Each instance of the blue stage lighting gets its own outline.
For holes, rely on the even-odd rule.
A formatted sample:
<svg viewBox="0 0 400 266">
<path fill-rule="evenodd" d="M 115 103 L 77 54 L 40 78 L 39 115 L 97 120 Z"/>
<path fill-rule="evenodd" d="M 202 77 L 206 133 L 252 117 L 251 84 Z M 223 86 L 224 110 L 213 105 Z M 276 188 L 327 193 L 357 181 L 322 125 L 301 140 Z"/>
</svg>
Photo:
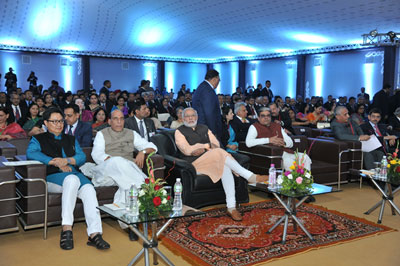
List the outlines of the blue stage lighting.
<svg viewBox="0 0 400 266">
<path fill-rule="evenodd" d="M 0 44 L 6 45 L 17 46 L 22 46 L 24 45 L 22 41 L 12 38 L 3 38 L 1 39 L 0 40 Z"/>
<path fill-rule="evenodd" d="M 74 45 L 64 45 L 59 48 L 59 49 L 63 50 L 74 51 L 79 51 L 82 49 Z"/>
<path fill-rule="evenodd" d="M 46 2 L 44 6 L 40 8 L 33 20 L 32 26 L 34 32 L 38 37 L 43 38 L 48 38 L 52 36 L 57 34 L 60 30 L 62 22 L 62 18 L 63 14 L 60 7 L 56 1 L 50 1 L 50 3 Z"/>
<path fill-rule="evenodd" d="M 330 41 L 331 40 L 323 36 L 319 35 L 304 33 L 296 33 L 294 34 L 289 34 L 289 36 L 293 39 L 303 42 L 310 43 L 329 43 Z"/>
<path fill-rule="evenodd" d="M 256 52 L 257 50 L 256 48 L 249 46 L 240 44 L 224 43 L 221 45 L 225 48 L 236 51 L 243 52 Z"/>
<path fill-rule="evenodd" d="M 292 49 L 275 49 L 274 52 L 277 53 L 289 53 L 295 51 Z"/>
<path fill-rule="evenodd" d="M 137 44 L 143 46 L 152 46 L 159 45 L 165 42 L 165 40 L 163 34 L 163 29 L 160 27 L 152 27 L 148 26 L 150 27 L 145 27 L 140 30 L 137 36 Z"/>
</svg>

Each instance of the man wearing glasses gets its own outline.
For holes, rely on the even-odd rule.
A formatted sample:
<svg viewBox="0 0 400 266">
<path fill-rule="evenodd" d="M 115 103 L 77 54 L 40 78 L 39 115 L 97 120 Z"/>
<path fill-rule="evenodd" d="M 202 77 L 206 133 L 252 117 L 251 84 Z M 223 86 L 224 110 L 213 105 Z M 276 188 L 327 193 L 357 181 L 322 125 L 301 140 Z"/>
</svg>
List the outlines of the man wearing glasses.
<svg viewBox="0 0 400 266">
<path fill-rule="evenodd" d="M 75 138 L 79 143 L 81 147 L 92 147 L 92 130 L 91 125 L 84 122 L 80 121 L 80 110 L 78 105 L 74 104 L 69 104 L 65 106 L 64 111 L 66 124 L 65 129 L 65 134 L 71 135 L 75 137 Z"/>
<path fill-rule="evenodd" d="M 275 146 L 282 147 L 284 151 L 282 155 L 283 167 L 285 170 L 289 170 L 295 159 L 294 151 L 291 149 L 293 146 L 293 142 L 292 140 L 281 126 L 279 123 L 272 123 L 271 111 L 269 108 L 263 107 L 259 109 L 258 122 L 251 125 L 248 131 L 246 138 L 246 146 L 250 148 L 259 145 L 270 144 Z M 299 157 L 304 156 L 304 167 L 309 170 L 311 169 L 311 160 L 308 155 L 300 155 L 299 153 Z"/>
<path fill-rule="evenodd" d="M 62 193 L 62 228 L 60 242 L 60 247 L 65 250 L 70 250 L 74 248 L 72 229 L 74 219 L 73 214 L 77 197 L 81 199 L 83 203 L 86 222 L 87 226 L 88 240 L 87 245 L 94 246 L 98 249 L 107 249 L 111 247 L 102 237 L 102 228 L 100 214 L 97 208 L 98 204 L 96 193 L 93 186 L 87 178 L 77 170 L 79 166 L 85 163 L 86 157 L 79 144 L 73 136 L 67 135 L 63 132 L 64 126 L 64 115 L 58 108 L 50 108 L 44 112 L 43 117 L 44 123 L 47 128 L 47 132 L 33 136 L 27 149 L 27 159 L 32 160 L 37 160 L 43 163 L 47 166 L 46 170 L 48 187 L 48 193 Z"/>
</svg>

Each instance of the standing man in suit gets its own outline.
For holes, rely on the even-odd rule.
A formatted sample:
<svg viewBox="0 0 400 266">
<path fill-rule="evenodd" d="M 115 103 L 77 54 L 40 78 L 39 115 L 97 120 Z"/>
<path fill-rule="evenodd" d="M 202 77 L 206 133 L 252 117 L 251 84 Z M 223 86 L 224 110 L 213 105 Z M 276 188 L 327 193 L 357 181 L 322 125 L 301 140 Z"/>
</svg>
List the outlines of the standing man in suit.
<svg viewBox="0 0 400 266">
<path fill-rule="evenodd" d="M 99 94 L 104 93 L 105 93 L 105 94 L 108 99 L 109 96 L 109 92 L 111 91 L 109 91 L 111 87 L 111 81 L 109 80 L 105 80 L 103 83 L 103 87 L 100 89 Z"/>
<path fill-rule="evenodd" d="M 378 149 L 380 150 L 384 153 L 393 152 L 395 148 L 396 142 L 397 137 L 393 135 L 389 135 L 384 125 L 379 123 L 381 119 L 381 112 L 378 108 L 374 108 L 369 111 L 368 118 L 369 122 L 365 123 L 360 126 L 364 133 L 364 134 L 371 135 L 376 135 L 376 136 L 383 146 Z"/>
<path fill-rule="evenodd" d="M 198 115 L 198 123 L 207 125 L 211 131 L 216 137 L 220 142 L 222 138 L 222 116 L 221 116 L 218 98 L 215 90 L 218 86 L 220 81 L 219 72 L 213 69 L 207 71 L 204 81 L 197 87 L 196 91 L 193 96 L 192 100 L 193 108 L 197 111 Z"/>
<path fill-rule="evenodd" d="M 392 87 L 390 84 L 385 84 L 382 89 L 374 95 L 373 100 L 373 106 L 374 108 L 378 108 L 381 110 L 382 114 L 382 119 L 384 123 L 387 119 L 389 114 L 389 97 L 390 91 Z"/>
<path fill-rule="evenodd" d="M 75 137 L 81 147 L 92 147 L 92 130 L 91 126 L 87 123 L 80 121 L 79 116 L 80 118 L 79 106 L 75 104 L 66 105 L 64 111 L 66 124 L 65 129 L 65 134 L 71 135 Z"/>
<path fill-rule="evenodd" d="M 139 101 L 134 105 L 132 110 L 129 110 L 129 113 L 130 117 L 125 120 L 125 128 L 127 128 L 135 131 L 140 134 L 140 136 L 150 142 L 150 138 L 155 134 L 156 130 L 156 129 L 155 125 L 152 119 L 148 118 L 147 117 L 149 113 L 149 110 L 145 102 L 141 101 Z"/>
<path fill-rule="evenodd" d="M 269 102 L 272 102 L 273 96 L 274 96 L 272 91 L 270 87 L 271 87 L 271 83 L 268 79 L 265 83 L 265 87 L 261 90 L 261 94 L 259 95 L 263 96 L 267 96 L 269 98 Z"/>
<path fill-rule="evenodd" d="M 27 110 L 26 106 L 21 104 L 20 102 L 21 100 L 19 95 L 15 93 L 12 93 L 10 97 L 11 103 L 8 108 L 9 110 L 9 114 L 10 120 L 16 122 L 21 126 L 23 126 L 27 119 Z"/>
<path fill-rule="evenodd" d="M 16 74 L 13 73 L 13 70 L 11 66 L 9 69 L 9 72 L 6 73 L 4 77 L 6 81 L 5 84 L 5 85 L 7 89 L 7 94 L 10 94 L 11 90 L 15 87 L 17 86 L 17 78 Z"/>
</svg>

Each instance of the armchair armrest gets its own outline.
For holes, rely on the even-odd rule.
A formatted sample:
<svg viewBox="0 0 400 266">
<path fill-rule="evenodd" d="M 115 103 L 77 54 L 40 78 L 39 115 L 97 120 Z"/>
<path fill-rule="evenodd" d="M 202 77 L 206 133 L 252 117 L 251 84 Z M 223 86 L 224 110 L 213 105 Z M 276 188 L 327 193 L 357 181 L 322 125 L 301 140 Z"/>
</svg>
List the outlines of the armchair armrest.
<svg viewBox="0 0 400 266">
<path fill-rule="evenodd" d="M 0 155 L 3 156 L 7 159 L 13 159 L 14 157 L 17 153 L 17 148 L 12 144 L 6 141 L 0 141 Z"/>
</svg>

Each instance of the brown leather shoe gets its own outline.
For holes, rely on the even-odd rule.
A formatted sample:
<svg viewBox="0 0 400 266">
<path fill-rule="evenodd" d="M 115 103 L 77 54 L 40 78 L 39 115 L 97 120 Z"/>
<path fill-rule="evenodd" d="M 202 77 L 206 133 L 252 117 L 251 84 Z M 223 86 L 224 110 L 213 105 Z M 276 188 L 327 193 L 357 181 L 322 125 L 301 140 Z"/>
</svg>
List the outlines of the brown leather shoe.
<svg viewBox="0 0 400 266">
<path fill-rule="evenodd" d="M 257 183 L 264 182 L 268 182 L 269 179 L 269 175 L 257 175 L 256 177 L 256 181 Z"/>
<path fill-rule="evenodd" d="M 228 216 L 229 216 L 235 221 L 242 221 L 242 216 L 238 210 L 236 209 L 232 210 L 231 212 L 229 211 L 227 211 Z"/>
</svg>

